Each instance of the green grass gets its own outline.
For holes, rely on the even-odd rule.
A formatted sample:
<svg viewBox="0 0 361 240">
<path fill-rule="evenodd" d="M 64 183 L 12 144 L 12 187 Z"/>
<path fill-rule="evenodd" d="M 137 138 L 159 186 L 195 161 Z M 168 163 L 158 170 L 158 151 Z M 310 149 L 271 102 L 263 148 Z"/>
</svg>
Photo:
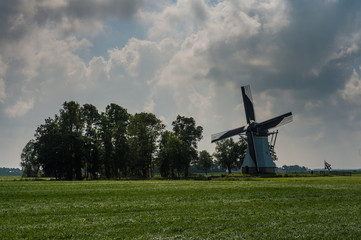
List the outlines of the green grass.
<svg viewBox="0 0 361 240">
<path fill-rule="evenodd" d="M 246 181 L 189 181 L 185 180 L 173 181 L 82 181 L 77 182 L 41 181 L 0 181 L 0 239 L 297 239 L 361 239 L 361 175 L 350 177 L 338 177 L 250 178 Z"/>
<path fill-rule="evenodd" d="M 0 181 L 5 181 L 16 180 L 20 180 L 21 178 L 21 176 L 19 175 L 0 175 Z"/>
</svg>

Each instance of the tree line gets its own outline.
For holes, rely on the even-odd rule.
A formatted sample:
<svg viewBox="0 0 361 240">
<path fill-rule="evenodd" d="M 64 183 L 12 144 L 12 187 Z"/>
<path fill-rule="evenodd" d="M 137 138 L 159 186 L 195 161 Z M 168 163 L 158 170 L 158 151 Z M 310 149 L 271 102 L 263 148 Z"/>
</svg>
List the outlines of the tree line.
<svg viewBox="0 0 361 240">
<path fill-rule="evenodd" d="M 133 115 L 128 113 L 126 109 L 114 103 L 107 106 L 104 112 L 100 113 L 94 105 L 88 104 L 81 106 L 76 101 L 64 102 L 58 114 L 53 118 L 47 118 L 44 123 L 37 127 L 33 138 L 26 144 L 21 154 L 21 165 L 25 176 L 39 176 L 40 174 L 58 179 L 80 179 L 117 178 L 133 176 L 144 178 L 152 177 L 156 168 L 162 177 L 189 176 L 189 167 L 193 165 L 207 172 L 214 164 L 213 156 L 221 168 L 230 170 L 240 167 L 246 150 L 246 140 L 241 137 L 239 142 L 234 142 L 232 138 L 217 143 L 216 152 L 212 155 L 205 151 L 197 152 L 197 144 L 202 138 L 203 128 L 196 125 L 195 119 L 178 115 L 172 123 L 172 130 L 165 130 L 165 125 L 152 113 L 141 112 Z"/>
<path fill-rule="evenodd" d="M 1 167 L 0 170 L 0 176 L 3 175 L 21 175 L 22 173 L 22 171 L 18 168 L 9 168 Z"/>
</svg>

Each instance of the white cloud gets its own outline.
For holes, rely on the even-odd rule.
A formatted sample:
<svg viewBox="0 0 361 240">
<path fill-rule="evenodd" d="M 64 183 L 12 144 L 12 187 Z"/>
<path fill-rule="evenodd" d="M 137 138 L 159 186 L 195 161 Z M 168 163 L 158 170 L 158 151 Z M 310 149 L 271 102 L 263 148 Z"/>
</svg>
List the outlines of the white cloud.
<svg viewBox="0 0 361 240">
<path fill-rule="evenodd" d="M 340 91 L 342 98 L 350 102 L 351 103 L 359 105 L 361 104 L 361 79 L 355 69 L 349 80 L 346 84 L 343 90 Z"/>
<path fill-rule="evenodd" d="M 27 101 L 21 100 L 17 101 L 14 105 L 6 108 L 5 111 L 8 116 L 12 118 L 24 116 L 26 113 L 34 107 L 34 99 L 32 98 L 28 100 L 25 100 Z"/>
<path fill-rule="evenodd" d="M 322 101 L 320 100 L 316 101 L 307 101 L 305 104 L 305 110 L 308 111 L 318 108 L 322 106 Z"/>
</svg>

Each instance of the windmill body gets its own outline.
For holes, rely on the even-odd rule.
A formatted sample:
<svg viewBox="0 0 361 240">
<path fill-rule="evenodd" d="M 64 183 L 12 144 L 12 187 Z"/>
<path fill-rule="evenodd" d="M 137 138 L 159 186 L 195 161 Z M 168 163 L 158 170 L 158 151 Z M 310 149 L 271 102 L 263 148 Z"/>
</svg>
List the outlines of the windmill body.
<svg viewBox="0 0 361 240">
<path fill-rule="evenodd" d="M 249 148 L 247 148 L 245 158 L 242 165 L 242 171 L 243 173 L 252 174 L 259 173 L 257 172 L 264 173 L 275 173 L 275 170 L 276 166 L 274 162 L 270 153 L 268 138 L 267 136 L 260 136 L 258 137 L 254 137 L 255 153 L 256 153 L 257 165 L 255 163 L 251 157 L 250 153 Z M 258 171 L 257 168 L 258 165 Z"/>
<path fill-rule="evenodd" d="M 260 173 L 274 173 L 276 166 L 270 153 L 270 149 L 268 139 L 270 129 L 278 127 L 292 121 L 292 113 L 290 112 L 268 120 L 258 123 L 256 121 L 250 87 L 248 86 L 241 87 L 246 117 L 247 125 L 242 127 L 212 135 L 212 139 L 211 142 L 215 142 L 221 140 L 237 135 L 244 134 L 247 136 L 247 142 L 248 144 L 245 158 L 242 167 L 242 172 L 251 174 Z"/>
</svg>

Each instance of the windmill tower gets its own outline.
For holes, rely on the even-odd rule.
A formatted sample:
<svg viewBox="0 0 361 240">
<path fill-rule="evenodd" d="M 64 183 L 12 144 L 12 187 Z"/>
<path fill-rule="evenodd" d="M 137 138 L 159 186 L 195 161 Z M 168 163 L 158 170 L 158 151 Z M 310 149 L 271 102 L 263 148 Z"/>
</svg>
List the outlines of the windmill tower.
<svg viewBox="0 0 361 240">
<path fill-rule="evenodd" d="M 275 173 L 276 166 L 270 153 L 270 146 L 268 141 L 268 137 L 270 134 L 269 130 L 283 125 L 292 121 L 292 113 L 290 112 L 268 120 L 258 123 L 256 122 L 250 86 L 249 85 L 241 87 L 247 124 L 248 125 L 242 127 L 211 135 L 211 143 L 237 135 L 244 134 L 247 136 L 247 142 L 248 144 L 244 161 L 242 165 L 242 169 L 243 173 L 257 174 L 258 173 Z"/>
</svg>

